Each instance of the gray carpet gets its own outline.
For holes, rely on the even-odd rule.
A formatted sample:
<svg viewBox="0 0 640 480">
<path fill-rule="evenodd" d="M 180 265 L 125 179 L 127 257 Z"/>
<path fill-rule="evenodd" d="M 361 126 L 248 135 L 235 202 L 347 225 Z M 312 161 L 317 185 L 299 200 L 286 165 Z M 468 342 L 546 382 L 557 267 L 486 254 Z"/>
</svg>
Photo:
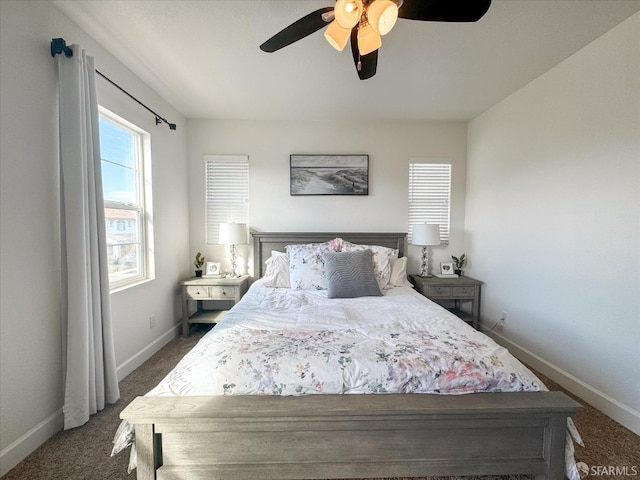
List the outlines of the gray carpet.
<svg viewBox="0 0 640 480">
<path fill-rule="evenodd" d="M 189 338 L 177 337 L 120 383 L 121 399 L 92 417 L 86 425 L 69 431 L 60 432 L 46 442 L 28 457 L 5 475 L 1 480 L 69 480 L 76 479 L 99 480 L 135 480 L 135 473 L 127 474 L 128 450 L 114 457 L 110 456 L 112 439 L 119 424 L 119 412 L 137 396 L 144 394 L 153 387 L 167 374 L 186 352 L 192 348 L 207 330 L 207 326 L 195 325 Z M 589 467 L 598 466 L 635 466 L 640 477 L 640 438 L 605 415 L 574 396 L 569 394 L 584 406 L 574 420 L 585 442 L 585 448 L 576 446 L 576 461 L 586 463 Z M 528 476 L 503 476 L 499 477 L 447 477 L 454 478 L 493 480 L 525 480 Z M 564 390 L 547 378 L 538 374 L 551 390 Z M 598 475 L 598 479 L 621 479 L 619 475 Z"/>
</svg>

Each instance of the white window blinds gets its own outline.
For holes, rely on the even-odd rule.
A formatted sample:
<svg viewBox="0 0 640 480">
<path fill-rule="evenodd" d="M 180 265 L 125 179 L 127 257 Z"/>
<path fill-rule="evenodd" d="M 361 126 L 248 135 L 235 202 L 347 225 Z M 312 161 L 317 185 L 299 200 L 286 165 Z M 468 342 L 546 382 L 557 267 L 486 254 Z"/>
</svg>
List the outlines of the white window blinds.
<svg viewBox="0 0 640 480">
<path fill-rule="evenodd" d="M 451 176 L 451 164 L 442 162 L 438 163 L 431 163 L 427 160 L 411 159 L 409 166 L 409 202 L 408 223 L 409 241 L 412 241 L 412 225 L 422 223 L 439 224 L 442 244 L 448 244 L 449 240 L 450 206 Z"/>
<path fill-rule="evenodd" d="M 233 222 L 238 223 L 249 223 L 249 158 L 245 155 L 208 155 L 204 157 L 206 177 L 206 238 L 207 244 L 219 244 L 219 223 Z"/>
</svg>

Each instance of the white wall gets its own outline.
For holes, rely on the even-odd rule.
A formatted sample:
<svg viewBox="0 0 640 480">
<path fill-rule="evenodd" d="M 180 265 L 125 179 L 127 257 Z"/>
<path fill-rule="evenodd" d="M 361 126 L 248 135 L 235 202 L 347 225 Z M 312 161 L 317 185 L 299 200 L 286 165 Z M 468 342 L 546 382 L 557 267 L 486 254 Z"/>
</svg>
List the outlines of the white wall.
<svg viewBox="0 0 640 480">
<path fill-rule="evenodd" d="M 451 246 L 434 248 L 434 262 L 450 261 L 450 254 L 461 254 L 463 245 L 465 166 L 466 152 L 466 124 L 453 122 L 360 123 L 346 122 L 267 122 L 197 120 L 189 119 L 188 124 L 189 170 L 190 184 L 190 240 L 192 257 L 199 250 L 212 260 L 225 260 L 225 248 L 205 246 L 205 209 L 204 154 L 248 154 L 250 163 L 250 228 L 259 231 L 372 231 L 407 232 L 408 166 L 409 157 L 428 157 L 449 158 L 453 164 L 452 173 Z M 296 153 L 345 154 L 369 154 L 369 196 L 290 196 L 289 173 L 289 156 Z M 410 247 L 410 271 L 417 272 L 420 247 Z M 239 253 L 245 260 L 250 254 L 250 247 L 241 247 Z"/>
<path fill-rule="evenodd" d="M 98 78 L 99 103 L 150 132 L 152 145 L 156 270 L 156 279 L 141 286 L 111 295 L 117 360 L 120 378 L 140 364 L 174 335 L 180 308 L 176 282 L 189 272 L 188 185 L 186 155 L 186 122 L 180 115 L 47 1 L 21 1 L 1 0 L 0 5 L 0 163 L 1 172 L 0 261 L 0 475 L 4 473 L 61 427 L 62 389 L 60 301 L 60 273 L 58 219 L 57 98 L 56 63 L 49 53 L 50 39 L 63 36 L 69 43 L 80 43 L 96 60 L 97 68 L 177 125 L 178 131 L 170 131 L 165 125 L 156 127 L 153 115 Z M 149 329 L 150 314 L 157 314 L 155 329 Z"/>
<path fill-rule="evenodd" d="M 503 310 L 509 314 L 501 340 L 516 349 L 543 371 L 640 434 L 640 201 L 640 14 L 636 14 L 550 71 L 469 123 L 466 225 L 472 268 L 470 274 L 485 281 L 482 320 L 491 326 Z"/>
<path fill-rule="evenodd" d="M 485 281 L 483 317 L 490 324 L 503 309 L 509 313 L 504 341 L 532 353 L 547 373 L 573 382 L 573 387 L 628 425 L 637 425 L 640 394 L 638 386 L 640 295 L 638 160 L 639 156 L 638 39 L 640 16 L 635 16 L 479 118 L 469 128 L 469 172 L 464 172 L 467 155 L 467 125 L 447 122 L 371 123 L 264 122 L 186 120 L 47 1 L 0 1 L 0 223 L 0 475 L 61 427 L 62 387 L 59 297 L 56 89 L 55 61 L 48 55 L 50 38 L 62 36 L 70 43 L 81 43 L 96 59 L 98 68 L 178 125 L 177 132 L 155 124 L 153 117 L 99 79 L 100 103 L 152 133 L 156 280 L 112 296 L 117 360 L 121 377 L 136 367 L 174 334 L 179 310 L 177 280 L 191 272 L 191 257 L 200 249 L 212 259 L 225 255 L 219 247 L 205 247 L 203 154 L 249 154 L 251 165 L 251 228 L 264 231 L 287 230 L 402 231 L 406 229 L 408 159 L 413 156 L 450 158 L 453 162 L 452 234 L 450 247 L 435 249 L 436 264 L 469 247 L 471 274 Z M 293 153 L 365 153 L 370 155 L 370 195 L 363 197 L 289 197 L 289 155 Z M 410 269 L 417 271 L 419 249 L 412 247 Z M 149 329 L 149 315 L 157 315 L 157 327 Z"/>
</svg>

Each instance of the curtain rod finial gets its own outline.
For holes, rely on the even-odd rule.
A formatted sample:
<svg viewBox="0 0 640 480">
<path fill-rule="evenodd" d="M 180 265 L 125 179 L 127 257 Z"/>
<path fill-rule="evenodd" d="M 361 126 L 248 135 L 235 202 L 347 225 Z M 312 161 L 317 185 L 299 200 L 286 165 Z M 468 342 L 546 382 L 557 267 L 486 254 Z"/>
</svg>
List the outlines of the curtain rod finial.
<svg viewBox="0 0 640 480">
<path fill-rule="evenodd" d="M 168 125 L 170 130 L 176 130 L 176 124 L 172 123 L 170 123 L 165 119 L 159 116 L 156 116 L 155 121 L 156 125 L 159 125 L 164 122 L 165 123 Z"/>
<path fill-rule="evenodd" d="M 65 40 L 62 38 L 55 38 L 51 40 L 50 48 L 51 56 L 54 58 L 57 54 L 64 53 L 67 58 L 73 57 L 73 52 L 71 48 L 67 47 Z"/>
</svg>

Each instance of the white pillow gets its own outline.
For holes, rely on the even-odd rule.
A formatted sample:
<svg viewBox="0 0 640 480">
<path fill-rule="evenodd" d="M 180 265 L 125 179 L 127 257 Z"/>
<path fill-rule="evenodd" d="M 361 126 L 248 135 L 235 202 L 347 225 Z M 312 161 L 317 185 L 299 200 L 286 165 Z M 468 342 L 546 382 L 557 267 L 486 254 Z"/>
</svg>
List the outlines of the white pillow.
<svg viewBox="0 0 640 480">
<path fill-rule="evenodd" d="M 290 288 L 290 263 L 288 254 L 280 252 L 272 251 L 272 256 L 266 260 L 266 270 L 262 280 L 264 280 L 263 285 L 267 287 L 280 288 Z"/>
<path fill-rule="evenodd" d="M 358 251 L 367 249 L 372 252 L 374 271 L 379 288 L 383 289 L 388 286 L 391 273 L 391 266 L 390 262 L 392 258 L 397 258 L 398 254 L 398 250 L 382 246 L 368 245 L 358 245 L 347 241 L 343 241 L 342 248 L 342 252 L 347 252 Z"/>
<path fill-rule="evenodd" d="M 292 289 L 311 290 L 322 290 L 327 288 L 327 284 L 325 276 L 323 254 L 331 252 L 339 252 L 342 243 L 341 239 L 337 239 L 323 243 L 318 243 L 294 245 L 287 245 L 286 250 L 289 255 L 290 265 L 290 281 Z"/>
<path fill-rule="evenodd" d="M 389 283 L 387 288 L 396 287 L 409 287 L 413 288 L 413 284 L 408 280 L 406 268 L 407 264 L 407 257 L 397 258 L 392 257 L 390 261 L 391 267 L 391 273 Z"/>
</svg>

